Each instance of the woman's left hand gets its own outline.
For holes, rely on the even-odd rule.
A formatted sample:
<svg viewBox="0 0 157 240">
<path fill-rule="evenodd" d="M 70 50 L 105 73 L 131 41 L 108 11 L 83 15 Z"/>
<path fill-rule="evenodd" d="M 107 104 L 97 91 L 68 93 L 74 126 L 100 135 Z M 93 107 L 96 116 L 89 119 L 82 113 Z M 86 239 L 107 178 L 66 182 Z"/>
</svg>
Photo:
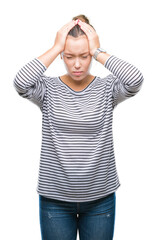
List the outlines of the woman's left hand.
<svg viewBox="0 0 157 240">
<path fill-rule="evenodd" d="M 85 33 L 87 35 L 89 43 L 90 53 L 93 56 L 97 48 L 101 47 L 100 46 L 99 38 L 95 30 L 90 25 L 86 23 L 81 21 L 82 20 L 75 20 L 78 21 L 78 24 Z"/>
</svg>

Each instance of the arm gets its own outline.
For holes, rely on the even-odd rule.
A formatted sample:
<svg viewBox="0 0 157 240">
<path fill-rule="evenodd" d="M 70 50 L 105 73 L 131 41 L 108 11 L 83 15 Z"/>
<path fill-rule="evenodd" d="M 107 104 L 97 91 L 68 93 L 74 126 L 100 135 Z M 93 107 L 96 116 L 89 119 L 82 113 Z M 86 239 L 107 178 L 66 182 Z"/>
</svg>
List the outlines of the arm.
<svg viewBox="0 0 157 240">
<path fill-rule="evenodd" d="M 69 31 L 76 23 L 75 21 L 71 21 L 71 22 L 62 27 L 57 33 L 55 41 L 54 46 L 37 58 L 34 59 L 21 68 L 16 75 L 13 83 L 15 88 L 19 95 L 30 100 L 35 103 L 40 107 L 42 106 L 44 96 L 46 89 L 46 79 L 47 77 L 43 74 L 49 66 L 55 59 L 64 49 L 65 42 L 67 35 Z"/>
<path fill-rule="evenodd" d="M 143 81 L 143 76 L 142 74 L 135 66 L 107 53 L 99 53 L 97 57 L 97 61 L 104 65 L 107 69 L 113 73 L 112 77 L 110 77 L 109 83 L 111 88 L 113 100 L 113 107 L 117 105 L 119 103 L 130 97 L 134 96 L 140 89 L 142 85 Z M 78 23 L 87 36 L 89 41 L 90 54 L 93 56 L 96 50 L 96 49 L 100 47 L 99 38 L 95 30 L 89 25 L 83 22 L 79 21 L 79 23 Z"/>
<path fill-rule="evenodd" d="M 37 58 L 47 67 L 51 64 L 58 55 L 63 51 L 65 46 L 65 42 L 67 37 L 68 32 L 77 24 L 77 21 L 70 21 L 70 22 L 62 27 L 57 33 L 55 40 L 54 46 L 45 53 Z"/>
<path fill-rule="evenodd" d="M 20 96 L 26 98 L 30 100 L 34 103 L 41 107 L 44 95 L 46 88 L 46 84 L 44 80 L 44 76 L 43 74 L 46 70 L 47 69 L 41 61 L 36 58 L 35 58 L 21 68 L 17 73 L 14 79 L 13 84 L 16 90 Z"/>
<path fill-rule="evenodd" d="M 113 75 L 111 79 L 111 85 L 113 100 L 113 105 L 114 107 L 121 102 L 129 98 L 129 97 L 133 97 L 134 95 L 138 93 L 141 88 L 142 84 L 144 79 L 142 74 L 138 68 L 137 68 L 133 65 L 127 62 L 112 55 L 106 60 L 104 65 L 108 70 L 112 72 Z"/>
<path fill-rule="evenodd" d="M 97 59 L 100 63 L 104 65 L 113 75 L 112 79 L 111 80 L 111 85 L 113 100 L 113 107 L 114 107 L 121 102 L 133 96 L 138 93 L 141 88 L 144 79 L 142 73 L 139 71 L 140 70 L 131 64 L 123 60 L 118 58 L 115 56 L 104 53 L 99 53 Z"/>
</svg>

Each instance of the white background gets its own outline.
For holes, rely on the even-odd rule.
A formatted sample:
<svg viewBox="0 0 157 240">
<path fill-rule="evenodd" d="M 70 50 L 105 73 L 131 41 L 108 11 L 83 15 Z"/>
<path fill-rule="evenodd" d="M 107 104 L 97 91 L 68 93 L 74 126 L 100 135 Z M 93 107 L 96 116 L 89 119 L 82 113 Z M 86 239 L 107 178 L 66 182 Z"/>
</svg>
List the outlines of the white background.
<svg viewBox="0 0 157 240">
<path fill-rule="evenodd" d="M 110 53 L 137 66 L 142 71 L 145 80 L 141 90 L 136 96 L 122 103 L 115 109 L 113 126 L 115 151 L 117 167 L 121 185 L 116 194 L 116 216 L 114 240 L 157 239 L 156 225 L 157 207 L 157 173 L 157 152 L 157 128 L 156 99 L 157 77 L 156 70 L 157 60 L 156 7 L 155 1 L 134 0 L 82 1 L 47 1 L 31 0 L 24 1 L 18 0 L 1 2 L 0 10 L 1 35 L 0 42 L 1 80 L 0 85 L 1 91 L 0 98 L 1 114 L 0 135 L 1 139 L 0 166 L 0 238 L 4 240 L 9 239 L 24 240 L 29 239 L 40 240 L 40 233 L 38 203 L 38 195 L 36 191 L 41 143 L 41 113 L 37 106 L 19 96 L 13 87 L 13 79 L 18 70 L 29 61 L 47 51 L 53 44 L 57 31 L 77 14 L 86 14 L 99 35 L 101 47 L 105 48 Z M 58 56 L 57 58 L 44 74 L 54 76 L 67 73 L 61 60 Z M 103 77 L 110 73 L 99 62 L 93 62 L 91 73 L 98 76 Z"/>
</svg>

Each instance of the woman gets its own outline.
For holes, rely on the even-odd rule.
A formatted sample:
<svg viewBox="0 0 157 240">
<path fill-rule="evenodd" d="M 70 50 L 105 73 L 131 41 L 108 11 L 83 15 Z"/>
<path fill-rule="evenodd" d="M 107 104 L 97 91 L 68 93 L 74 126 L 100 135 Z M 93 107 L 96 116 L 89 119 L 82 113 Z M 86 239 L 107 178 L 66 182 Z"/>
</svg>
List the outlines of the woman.
<svg viewBox="0 0 157 240">
<path fill-rule="evenodd" d="M 143 77 L 140 71 L 134 66 L 116 57 L 105 52 L 100 46 L 99 38 L 95 30 L 84 15 L 75 16 L 72 21 L 62 27 L 57 33 L 53 47 L 42 55 L 32 60 L 20 69 L 14 80 L 14 85 L 19 95 L 32 101 L 39 106 L 42 112 L 42 140 L 39 175 L 38 186 L 41 234 L 43 240 L 72 240 L 76 238 L 78 228 L 80 240 L 109 240 L 113 239 L 115 215 L 115 206 L 116 198 L 115 193 L 120 185 L 117 173 L 114 152 L 112 130 L 112 122 L 113 110 L 118 104 L 126 99 L 135 95 L 140 89 L 143 81 Z M 59 54 L 64 62 L 67 72 L 65 75 L 57 77 L 49 77 L 43 74 L 49 66 Z M 90 74 L 91 63 L 93 58 L 99 62 L 112 73 L 106 77 L 102 78 Z"/>
</svg>

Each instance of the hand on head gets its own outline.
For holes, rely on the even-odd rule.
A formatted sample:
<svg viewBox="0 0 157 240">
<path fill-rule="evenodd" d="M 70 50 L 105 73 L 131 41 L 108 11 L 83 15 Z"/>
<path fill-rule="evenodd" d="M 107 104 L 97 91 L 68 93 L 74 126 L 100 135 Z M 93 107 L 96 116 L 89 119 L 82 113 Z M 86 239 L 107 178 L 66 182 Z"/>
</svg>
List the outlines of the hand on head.
<svg viewBox="0 0 157 240">
<path fill-rule="evenodd" d="M 56 36 L 54 46 L 58 48 L 60 53 L 61 52 L 64 50 L 65 43 L 67 36 L 68 32 L 77 24 L 76 21 L 73 20 L 63 26 L 57 33 Z"/>
<path fill-rule="evenodd" d="M 90 25 L 86 23 L 81 21 L 82 20 L 76 19 L 78 20 L 73 20 L 63 26 L 57 33 L 55 40 L 54 46 L 58 48 L 60 53 L 63 51 L 64 51 L 65 43 L 67 36 L 69 32 L 74 26 L 78 24 L 80 27 L 84 32 L 87 36 L 89 43 L 90 54 L 93 56 L 97 48 L 100 47 L 99 37 L 98 36 L 96 32 Z"/>
<path fill-rule="evenodd" d="M 90 25 L 86 23 L 81 21 L 82 20 L 78 20 L 77 24 L 78 24 L 83 31 L 84 31 L 88 38 L 90 51 L 90 54 L 93 56 L 97 48 L 101 47 L 100 46 L 99 38 L 95 30 Z"/>
</svg>

